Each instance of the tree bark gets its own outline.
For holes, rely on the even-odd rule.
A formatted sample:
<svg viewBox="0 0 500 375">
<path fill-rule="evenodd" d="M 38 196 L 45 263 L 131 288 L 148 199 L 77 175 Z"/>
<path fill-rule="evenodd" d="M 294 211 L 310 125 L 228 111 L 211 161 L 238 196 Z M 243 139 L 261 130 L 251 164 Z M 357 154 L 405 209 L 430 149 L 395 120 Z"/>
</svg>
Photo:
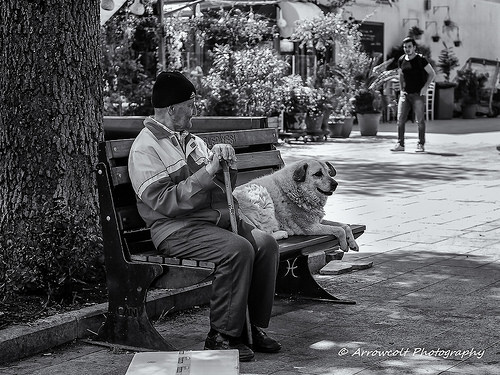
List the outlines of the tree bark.
<svg viewBox="0 0 500 375">
<path fill-rule="evenodd" d="M 70 216 L 75 215 L 86 223 L 89 237 L 99 230 L 97 197 L 93 173 L 97 158 L 97 144 L 102 132 L 102 98 L 99 38 L 99 2 L 95 0 L 2 0 L 0 11 L 0 231 L 1 235 L 0 270 L 9 275 L 12 259 L 25 257 L 18 254 L 37 245 L 40 228 L 47 219 L 47 212 L 59 201 Z"/>
</svg>

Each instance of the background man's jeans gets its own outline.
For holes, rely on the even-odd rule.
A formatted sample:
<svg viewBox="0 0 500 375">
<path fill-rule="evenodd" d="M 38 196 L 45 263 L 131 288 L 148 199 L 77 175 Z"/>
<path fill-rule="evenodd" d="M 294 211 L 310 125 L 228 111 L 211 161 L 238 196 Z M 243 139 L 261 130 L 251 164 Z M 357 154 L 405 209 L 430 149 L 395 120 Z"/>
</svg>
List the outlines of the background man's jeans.
<svg viewBox="0 0 500 375">
<path fill-rule="evenodd" d="M 408 119 L 408 114 L 412 108 L 415 117 L 415 121 L 418 127 L 419 144 L 424 145 L 425 143 L 425 95 L 420 95 L 416 93 L 408 93 L 402 92 L 399 99 L 398 106 L 398 117 L 397 121 L 398 125 L 398 143 L 402 146 L 404 146 L 405 124 Z"/>
</svg>

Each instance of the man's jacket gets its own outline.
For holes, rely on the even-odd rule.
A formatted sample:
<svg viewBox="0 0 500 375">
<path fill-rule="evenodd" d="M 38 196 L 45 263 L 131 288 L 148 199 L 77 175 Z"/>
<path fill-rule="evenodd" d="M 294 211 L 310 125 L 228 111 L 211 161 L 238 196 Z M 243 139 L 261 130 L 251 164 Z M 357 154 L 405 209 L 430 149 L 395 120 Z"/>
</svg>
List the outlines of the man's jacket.
<svg viewBox="0 0 500 375">
<path fill-rule="evenodd" d="M 156 247 L 172 233 L 192 222 L 198 221 L 209 222 L 221 227 L 228 228 L 230 224 L 229 213 L 222 171 L 218 173 L 213 177 L 207 172 L 205 166 L 208 162 L 211 153 L 206 144 L 201 138 L 189 133 L 182 140 L 184 144 L 181 144 L 180 136 L 167 128 L 152 118 L 147 118 L 144 122 L 145 127 L 136 138 L 131 148 L 128 163 L 129 173 L 133 188 L 137 196 L 137 206 L 140 214 L 151 231 L 152 240 Z M 236 171 L 231 169 L 231 178 L 233 188 L 236 178 Z"/>
</svg>

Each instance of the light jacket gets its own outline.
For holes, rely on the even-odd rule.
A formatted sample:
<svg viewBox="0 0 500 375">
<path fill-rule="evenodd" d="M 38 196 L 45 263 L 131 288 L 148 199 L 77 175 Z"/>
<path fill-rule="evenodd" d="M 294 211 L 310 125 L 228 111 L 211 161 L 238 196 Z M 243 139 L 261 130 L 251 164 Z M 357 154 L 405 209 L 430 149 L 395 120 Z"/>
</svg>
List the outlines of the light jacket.
<svg viewBox="0 0 500 375">
<path fill-rule="evenodd" d="M 152 118 L 146 118 L 144 122 L 145 127 L 136 138 L 131 148 L 128 163 L 129 173 L 133 188 L 136 194 L 138 211 L 146 224 L 150 229 L 153 242 L 156 247 L 172 233 L 194 221 L 209 222 L 224 228 L 229 228 L 230 223 L 228 207 L 222 171 L 213 177 L 207 172 L 205 166 L 208 162 L 211 152 L 204 141 L 195 135 L 188 133 L 185 139 L 184 146 L 180 144 L 179 134 L 172 131 Z M 233 187 L 236 180 L 236 171 L 231 169 L 231 178 Z"/>
</svg>

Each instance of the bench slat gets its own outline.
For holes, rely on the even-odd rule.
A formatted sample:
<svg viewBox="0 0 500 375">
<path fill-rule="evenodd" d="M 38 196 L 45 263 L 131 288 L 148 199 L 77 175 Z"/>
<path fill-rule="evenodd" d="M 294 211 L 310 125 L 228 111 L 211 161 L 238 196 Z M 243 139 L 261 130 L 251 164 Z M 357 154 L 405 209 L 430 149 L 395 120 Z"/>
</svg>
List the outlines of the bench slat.
<svg viewBox="0 0 500 375">
<path fill-rule="evenodd" d="M 263 128 L 268 128 L 268 122 L 266 117 L 245 117 L 211 116 L 196 116 L 191 119 L 193 126 L 190 130 L 191 133 L 214 132 L 224 130 L 243 130 Z M 136 137 L 144 127 L 144 116 L 104 116 L 103 123 L 103 127 L 105 139 L 123 139 Z"/>
<path fill-rule="evenodd" d="M 332 242 L 331 247 L 338 245 L 338 239 L 332 235 L 322 235 L 306 236 L 298 235 L 277 241 L 280 246 L 279 250 L 281 259 L 285 259 L 297 253 L 298 250 L 303 250 L 303 255 L 314 251 L 316 245 L 323 244 L 326 242 Z M 359 237 L 366 229 L 366 225 L 359 225 L 351 225 L 351 229 L 355 238 Z"/>
<path fill-rule="evenodd" d="M 259 168 L 276 170 L 282 167 L 284 163 L 278 150 L 272 150 L 268 151 L 262 151 L 250 153 L 237 154 L 237 166 L 239 170 L 243 171 L 246 169 L 252 169 Z M 113 185 L 115 187 L 120 185 L 129 184 L 130 180 L 127 166 L 118 166 L 109 168 Z M 265 172 L 260 175 L 266 174 Z"/>
<path fill-rule="evenodd" d="M 131 260 L 135 261 L 144 262 L 149 262 L 161 264 L 172 265 L 180 265 L 188 267 L 192 267 L 207 268 L 211 269 L 215 268 L 215 264 L 212 262 L 202 261 L 187 259 L 174 258 L 158 254 L 157 255 L 156 250 L 154 253 L 146 252 L 148 253 L 135 254 L 131 254 Z"/>
<path fill-rule="evenodd" d="M 234 131 L 229 131 L 209 133 L 202 133 L 196 134 L 206 142 L 209 148 L 212 148 L 214 144 L 223 143 L 232 145 L 235 149 L 244 147 L 268 144 L 276 144 L 278 141 L 278 137 L 276 129 L 266 128 L 265 129 L 245 130 L 236 132 Z"/>
<path fill-rule="evenodd" d="M 262 129 L 236 131 L 228 131 L 212 133 L 198 133 L 197 135 L 206 141 L 210 146 L 217 143 L 226 143 L 230 144 L 235 148 L 241 148 L 258 145 L 275 144 L 278 142 L 277 130 L 273 128 L 264 128 Z M 108 159 L 112 159 L 127 158 L 134 139 L 125 139 L 121 140 L 114 140 L 106 141 L 106 155 Z"/>
<path fill-rule="evenodd" d="M 259 177 L 273 173 L 276 169 L 277 168 L 263 168 L 265 169 L 252 170 L 242 171 L 238 171 L 237 177 L 236 186 L 239 186 Z"/>
<path fill-rule="evenodd" d="M 299 236 L 293 236 L 278 241 L 279 247 L 280 261 L 296 257 L 298 254 L 307 255 L 315 251 L 325 251 L 333 248 L 338 245 L 338 240 L 335 236 L 331 235 Z M 193 267 L 215 268 L 213 262 L 207 262 L 184 259 L 173 258 L 157 254 L 156 250 L 152 250 L 135 254 L 131 254 L 131 259 L 136 261 L 145 262 L 150 262 L 164 264 L 183 265 Z M 353 224 L 351 229 L 355 238 L 359 237 L 366 229 L 365 225 Z M 141 243 L 141 248 L 153 248 L 151 240 L 147 241 L 141 241 L 136 243 Z M 144 246 L 144 242 L 149 242 L 149 246 Z"/>
</svg>

